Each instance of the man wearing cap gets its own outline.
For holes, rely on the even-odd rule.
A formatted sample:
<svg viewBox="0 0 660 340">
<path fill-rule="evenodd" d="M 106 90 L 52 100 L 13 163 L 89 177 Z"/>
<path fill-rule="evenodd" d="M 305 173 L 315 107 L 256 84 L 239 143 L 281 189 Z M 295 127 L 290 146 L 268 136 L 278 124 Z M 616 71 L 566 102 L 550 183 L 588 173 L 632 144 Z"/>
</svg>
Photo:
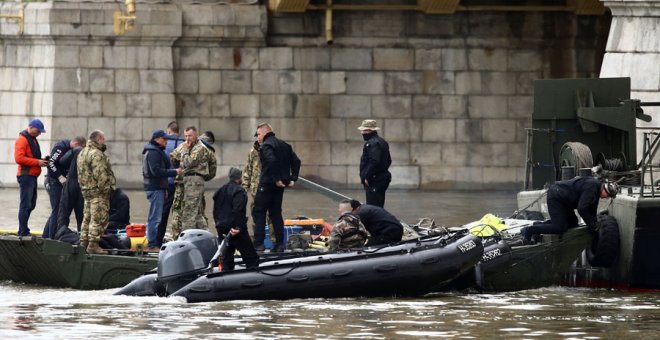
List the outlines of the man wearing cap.
<svg viewBox="0 0 660 340">
<path fill-rule="evenodd" d="M 158 245 L 162 245 L 165 234 L 166 233 L 169 220 L 170 212 L 173 207 L 176 189 L 176 185 L 179 184 L 182 186 L 182 179 L 180 175 L 175 177 L 168 177 L 168 190 L 163 208 L 163 212 L 159 226 L 157 235 Z M 168 160 L 171 154 L 184 140 L 179 135 L 179 127 L 177 121 L 172 121 L 167 125 L 166 134 L 167 144 L 164 151 L 168 158 Z"/>
<path fill-rule="evenodd" d="M 554 182 L 547 191 L 547 201 L 548 211 L 551 219 L 550 223 L 541 223 L 521 229 L 525 244 L 529 244 L 534 235 L 543 234 L 561 234 L 567 231 L 567 229 L 577 227 L 579 223 L 575 214 L 576 209 L 586 225 L 594 230 L 598 227 L 597 216 L 597 210 L 599 199 L 610 198 L 615 198 L 619 187 L 615 183 L 607 182 L 604 183 L 592 176 L 584 177 L 579 176 L 569 180 Z"/>
<path fill-rule="evenodd" d="M 36 207 L 37 193 L 37 179 L 41 172 L 41 167 L 47 166 L 47 160 L 42 159 L 41 151 L 37 138 L 40 134 L 46 132 L 42 121 L 38 119 L 33 119 L 25 130 L 21 131 L 15 142 L 14 155 L 15 161 L 18 165 L 17 174 L 17 180 L 19 184 L 20 192 L 20 202 L 18 216 L 19 223 L 18 236 L 26 236 L 30 235 L 30 230 L 28 226 L 28 222 L 31 212 Z"/>
<path fill-rule="evenodd" d="M 391 181 L 391 175 L 388 170 L 391 163 L 391 159 L 389 149 L 389 144 L 376 133 L 380 129 L 375 120 L 364 120 L 358 128 L 361 132 L 365 143 L 363 147 L 363 152 L 360 161 L 360 180 L 364 187 L 366 196 L 366 203 L 375 206 L 384 207 L 385 199 L 385 193 Z"/>
<path fill-rule="evenodd" d="M 144 147 L 142 152 L 143 156 L 143 165 L 144 189 L 150 205 L 147 224 L 147 231 L 148 249 L 151 251 L 157 251 L 160 245 L 158 241 L 158 230 L 162 217 L 162 213 L 167 193 L 168 185 L 168 178 L 173 177 L 180 173 L 181 169 L 173 169 L 169 159 L 164 151 L 167 144 L 166 133 L 162 130 L 154 131 L 150 140 Z"/>
<path fill-rule="evenodd" d="M 252 213 L 255 224 L 254 237 L 256 250 L 263 250 L 264 246 L 266 218 L 267 212 L 272 222 L 276 240 L 273 250 L 279 252 L 284 250 L 284 222 L 282 216 L 282 207 L 284 188 L 293 187 L 298 178 L 301 162 L 289 144 L 277 138 L 270 125 L 266 123 L 260 123 L 257 128 L 257 137 L 260 144 L 260 154 L 261 168 L 259 184 Z"/>
<path fill-rule="evenodd" d="M 226 237 L 226 247 L 223 248 L 222 259 L 222 271 L 234 270 L 234 251 L 238 250 L 247 268 L 256 268 L 258 265 L 258 256 L 247 232 L 247 219 L 246 215 L 247 195 L 245 190 L 241 185 L 241 177 L 242 173 L 240 169 L 233 167 L 229 170 L 229 179 L 228 183 L 222 186 L 213 196 L 214 203 L 213 214 L 216 229 L 221 242 Z"/>
</svg>

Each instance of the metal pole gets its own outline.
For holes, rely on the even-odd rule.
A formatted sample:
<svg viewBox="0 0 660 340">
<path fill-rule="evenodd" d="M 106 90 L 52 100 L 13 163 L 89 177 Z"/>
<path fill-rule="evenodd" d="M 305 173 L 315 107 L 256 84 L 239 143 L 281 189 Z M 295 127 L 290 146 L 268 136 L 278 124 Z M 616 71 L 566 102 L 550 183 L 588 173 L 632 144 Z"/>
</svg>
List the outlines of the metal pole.
<svg viewBox="0 0 660 340">
<path fill-rule="evenodd" d="M 347 196 L 320 185 L 314 182 L 308 180 L 302 177 L 298 177 L 298 181 L 296 183 L 305 188 L 318 193 L 338 202 L 347 199 L 352 199 Z"/>
</svg>

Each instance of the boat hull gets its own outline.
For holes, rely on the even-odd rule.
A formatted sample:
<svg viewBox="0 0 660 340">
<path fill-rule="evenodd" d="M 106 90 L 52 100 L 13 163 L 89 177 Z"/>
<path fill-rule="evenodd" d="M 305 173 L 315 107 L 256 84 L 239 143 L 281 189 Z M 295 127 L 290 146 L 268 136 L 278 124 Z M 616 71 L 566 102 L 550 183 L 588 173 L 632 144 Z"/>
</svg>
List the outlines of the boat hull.
<svg viewBox="0 0 660 340">
<path fill-rule="evenodd" d="M 254 300 L 278 299 L 401 296 L 418 296 L 428 293 L 473 267 L 481 258 L 483 251 L 481 240 L 471 235 L 467 235 L 449 240 L 439 240 L 435 243 L 403 244 L 375 250 L 368 248 L 362 251 L 343 254 L 323 255 L 266 263 L 257 270 L 245 270 L 204 275 L 177 291 L 172 295 L 185 297 L 190 302 L 220 301 L 249 299 Z"/>
<path fill-rule="evenodd" d="M 9 280 L 21 283 L 37 284 L 47 286 L 91 290 L 114 288 L 123 286 L 144 273 L 157 266 L 157 257 L 142 256 L 98 255 L 87 254 L 81 247 L 67 243 L 36 237 L 21 237 L 10 235 L 0 235 L 0 280 Z"/>
<path fill-rule="evenodd" d="M 542 241 L 533 245 L 521 245 L 511 247 L 510 259 L 507 263 L 492 267 L 487 264 L 482 264 L 475 266 L 475 284 L 480 291 L 499 292 L 514 291 L 539 288 L 561 284 L 563 276 L 570 270 L 572 264 L 590 243 L 592 238 L 592 233 L 585 226 L 571 229 L 562 235 L 542 235 Z"/>
</svg>

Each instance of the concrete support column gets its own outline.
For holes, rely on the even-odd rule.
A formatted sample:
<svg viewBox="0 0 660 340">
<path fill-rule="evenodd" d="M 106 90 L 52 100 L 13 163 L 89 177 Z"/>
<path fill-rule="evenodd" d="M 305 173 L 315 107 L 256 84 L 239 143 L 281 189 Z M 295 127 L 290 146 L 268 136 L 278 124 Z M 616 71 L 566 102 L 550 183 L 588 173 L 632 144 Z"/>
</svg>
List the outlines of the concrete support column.
<svg viewBox="0 0 660 340">
<path fill-rule="evenodd" d="M 635 1 L 627 0 L 608 0 L 603 3 L 612 10 L 612 21 L 600 77 L 631 77 L 631 98 L 636 98 L 645 101 L 660 101 L 660 0 Z M 660 107 L 644 107 L 644 112 L 652 116 L 652 121 L 648 123 L 637 120 L 637 126 L 642 127 L 660 127 Z M 637 158 L 641 159 L 643 147 L 643 134 L 640 130 L 637 135 Z"/>
<path fill-rule="evenodd" d="M 630 77 L 632 90 L 631 97 L 640 99 L 644 101 L 660 101 L 660 0 L 635 1 L 627 0 L 608 0 L 603 3 L 612 10 L 612 21 L 600 77 Z M 654 126 L 660 126 L 660 107 L 647 107 L 645 111 L 653 116 L 653 121 L 647 124 Z M 638 125 L 646 124 L 638 120 Z"/>
</svg>

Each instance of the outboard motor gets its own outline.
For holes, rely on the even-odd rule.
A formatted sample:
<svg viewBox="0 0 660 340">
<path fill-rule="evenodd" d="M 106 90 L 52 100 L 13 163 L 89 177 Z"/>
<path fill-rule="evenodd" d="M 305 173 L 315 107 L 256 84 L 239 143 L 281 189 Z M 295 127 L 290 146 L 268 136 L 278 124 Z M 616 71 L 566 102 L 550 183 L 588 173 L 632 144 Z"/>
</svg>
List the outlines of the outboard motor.
<svg viewBox="0 0 660 340">
<path fill-rule="evenodd" d="M 204 263 L 208 265 L 218 248 L 218 239 L 215 235 L 208 231 L 199 229 L 190 229 L 182 232 L 177 240 L 182 241 L 187 241 L 192 243 L 201 253 Z"/>
<path fill-rule="evenodd" d="M 165 287 L 162 282 L 157 280 L 157 274 L 154 269 L 154 271 L 148 272 L 141 276 L 135 279 L 112 295 L 144 296 L 166 296 L 167 294 Z"/>
<path fill-rule="evenodd" d="M 167 295 L 171 294 L 195 279 L 201 274 L 207 270 L 208 262 L 204 260 L 202 253 L 192 242 L 179 240 L 166 243 L 161 248 L 157 270 L 157 280 L 162 283 L 165 287 Z"/>
</svg>

